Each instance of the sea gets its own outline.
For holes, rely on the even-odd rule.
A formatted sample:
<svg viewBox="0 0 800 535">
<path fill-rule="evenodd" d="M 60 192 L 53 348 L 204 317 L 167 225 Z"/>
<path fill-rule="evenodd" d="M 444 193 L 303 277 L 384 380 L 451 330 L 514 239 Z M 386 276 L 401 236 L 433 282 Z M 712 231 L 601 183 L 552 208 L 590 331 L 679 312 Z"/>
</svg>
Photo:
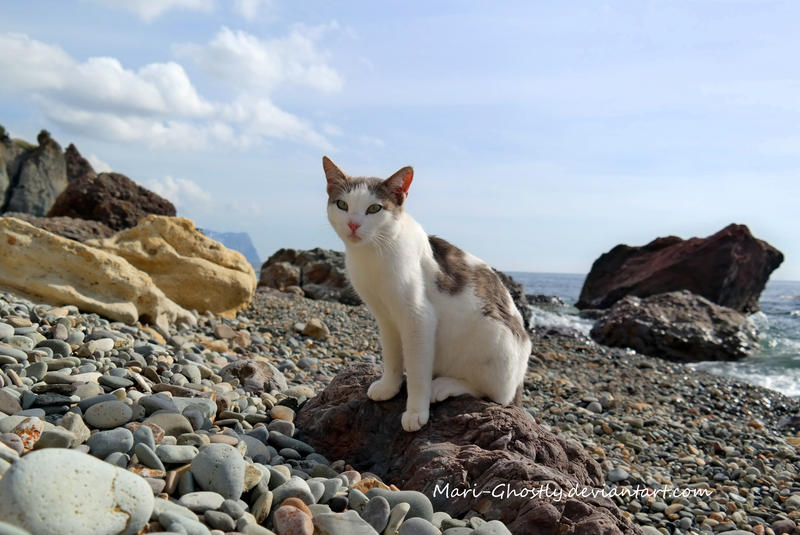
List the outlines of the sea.
<svg viewBox="0 0 800 535">
<path fill-rule="evenodd" d="M 715 374 L 734 377 L 743 381 L 776 390 L 793 397 L 800 397 L 800 281 L 770 280 L 766 286 L 760 298 L 761 311 L 751 316 L 760 331 L 760 346 L 752 355 L 739 361 L 723 362 L 710 361 L 690 364 L 692 368 Z M 526 293 L 559 297 L 565 305 L 553 301 L 532 306 L 532 325 L 577 331 L 588 335 L 593 321 L 580 318 L 574 304 L 578 299 L 585 275 L 572 274 L 509 272 L 511 276 L 524 285 Z"/>
</svg>

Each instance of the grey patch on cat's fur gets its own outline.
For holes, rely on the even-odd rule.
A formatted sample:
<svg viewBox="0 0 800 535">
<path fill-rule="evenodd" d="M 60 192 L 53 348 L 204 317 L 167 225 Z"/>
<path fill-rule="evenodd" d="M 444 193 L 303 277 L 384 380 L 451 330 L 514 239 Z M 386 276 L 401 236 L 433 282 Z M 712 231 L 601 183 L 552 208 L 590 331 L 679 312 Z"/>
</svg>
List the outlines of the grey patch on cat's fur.
<svg viewBox="0 0 800 535">
<path fill-rule="evenodd" d="M 465 261 L 465 253 L 445 240 L 435 236 L 429 236 L 429 242 L 431 246 L 434 258 L 439 267 L 440 271 L 437 275 L 436 284 L 439 290 L 450 295 L 455 295 L 459 293 L 469 284 L 473 286 L 477 297 L 483 303 L 482 310 L 483 315 L 494 318 L 507 326 L 515 337 L 522 339 L 527 335 L 521 320 L 514 310 L 507 290 L 497 275 L 487 266 L 470 267 Z"/>
</svg>

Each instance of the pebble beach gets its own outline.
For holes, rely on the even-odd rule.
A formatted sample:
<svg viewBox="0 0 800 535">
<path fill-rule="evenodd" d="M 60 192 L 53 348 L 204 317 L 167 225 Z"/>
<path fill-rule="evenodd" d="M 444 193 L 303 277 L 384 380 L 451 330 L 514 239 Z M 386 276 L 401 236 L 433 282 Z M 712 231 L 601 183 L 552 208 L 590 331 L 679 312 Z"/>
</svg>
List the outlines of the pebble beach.
<svg viewBox="0 0 800 535">
<path fill-rule="evenodd" d="M 201 313 L 195 327 L 172 326 L 168 332 L 153 327 L 110 322 L 94 314 L 82 314 L 74 307 L 41 305 L 7 294 L 0 295 L 0 487 L 2 519 L 19 521 L 0 524 L 0 534 L 38 533 L 311 534 L 315 530 L 331 534 L 478 535 L 511 533 L 499 521 L 453 517 L 433 509 L 427 496 L 386 484 L 373 474 L 357 472 L 345 459 L 329 459 L 304 442 L 293 421 L 297 411 L 341 370 L 357 362 L 380 362 L 377 329 L 366 308 L 314 300 L 270 290 L 259 290 L 250 306 L 231 319 Z M 533 332 L 534 350 L 526 379 L 523 405 L 540 424 L 582 446 L 604 467 L 608 490 L 639 487 L 710 490 L 709 498 L 617 497 L 615 501 L 647 534 L 708 533 L 796 533 L 800 510 L 797 401 L 775 392 L 618 349 L 605 348 L 578 334 Z M 254 363 L 245 373 L 240 364 Z"/>
</svg>

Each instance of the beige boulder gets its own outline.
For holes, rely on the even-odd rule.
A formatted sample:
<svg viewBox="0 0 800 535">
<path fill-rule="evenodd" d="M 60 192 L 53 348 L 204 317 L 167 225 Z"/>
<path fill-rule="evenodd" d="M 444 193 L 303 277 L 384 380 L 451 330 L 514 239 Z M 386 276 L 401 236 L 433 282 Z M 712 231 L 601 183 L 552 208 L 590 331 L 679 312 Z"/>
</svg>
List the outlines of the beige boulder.
<svg viewBox="0 0 800 535">
<path fill-rule="evenodd" d="M 14 218 L 2 217 L 0 221 L 0 286 L 34 300 L 59 305 L 73 304 L 86 311 L 97 313 L 113 320 L 131 323 L 138 321 L 156 324 L 165 329 L 172 323 L 196 323 L 192 314 L 168 298 L 157 286 L 149 276 L 119 256 L 53 234 Z"/>
<path fill-rule="evenodd" d="M 242 254 L 227 248 L 196 230 L 192 221 L 184 218 L 149 215 L 135 227 L 124 230 L 107 239 L 87 241 L 89 244 L 122 257 L 139 269 L 149 274 L 157 286 L 171 299 L 183 307 L 203 312 L 208 311 L 225 316 L 231 316 L 248 305 L 255 292 L 257 280 L 253 269 Z"/>
</svg>

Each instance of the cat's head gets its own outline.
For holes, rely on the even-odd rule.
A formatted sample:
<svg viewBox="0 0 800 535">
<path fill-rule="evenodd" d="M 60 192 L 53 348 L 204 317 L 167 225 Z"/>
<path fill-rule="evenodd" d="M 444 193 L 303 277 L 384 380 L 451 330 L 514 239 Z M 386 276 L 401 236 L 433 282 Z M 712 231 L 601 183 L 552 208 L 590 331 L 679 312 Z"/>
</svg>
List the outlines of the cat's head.
<svg viewBox="0 0 800 535">
<path fill-rule="evenodd" d="M 361 246 L 378 243 L 383 239 L 393 235 L 413 178 L 413 169 L 405 166 L 387 179 L 355 177 L 348 176 L 327 157 L 323 156 L 323 167 L 327 182 L 327 191 L 329 196 L 327 209 L 329 222 L 347 246 Z"/>
</svg>

